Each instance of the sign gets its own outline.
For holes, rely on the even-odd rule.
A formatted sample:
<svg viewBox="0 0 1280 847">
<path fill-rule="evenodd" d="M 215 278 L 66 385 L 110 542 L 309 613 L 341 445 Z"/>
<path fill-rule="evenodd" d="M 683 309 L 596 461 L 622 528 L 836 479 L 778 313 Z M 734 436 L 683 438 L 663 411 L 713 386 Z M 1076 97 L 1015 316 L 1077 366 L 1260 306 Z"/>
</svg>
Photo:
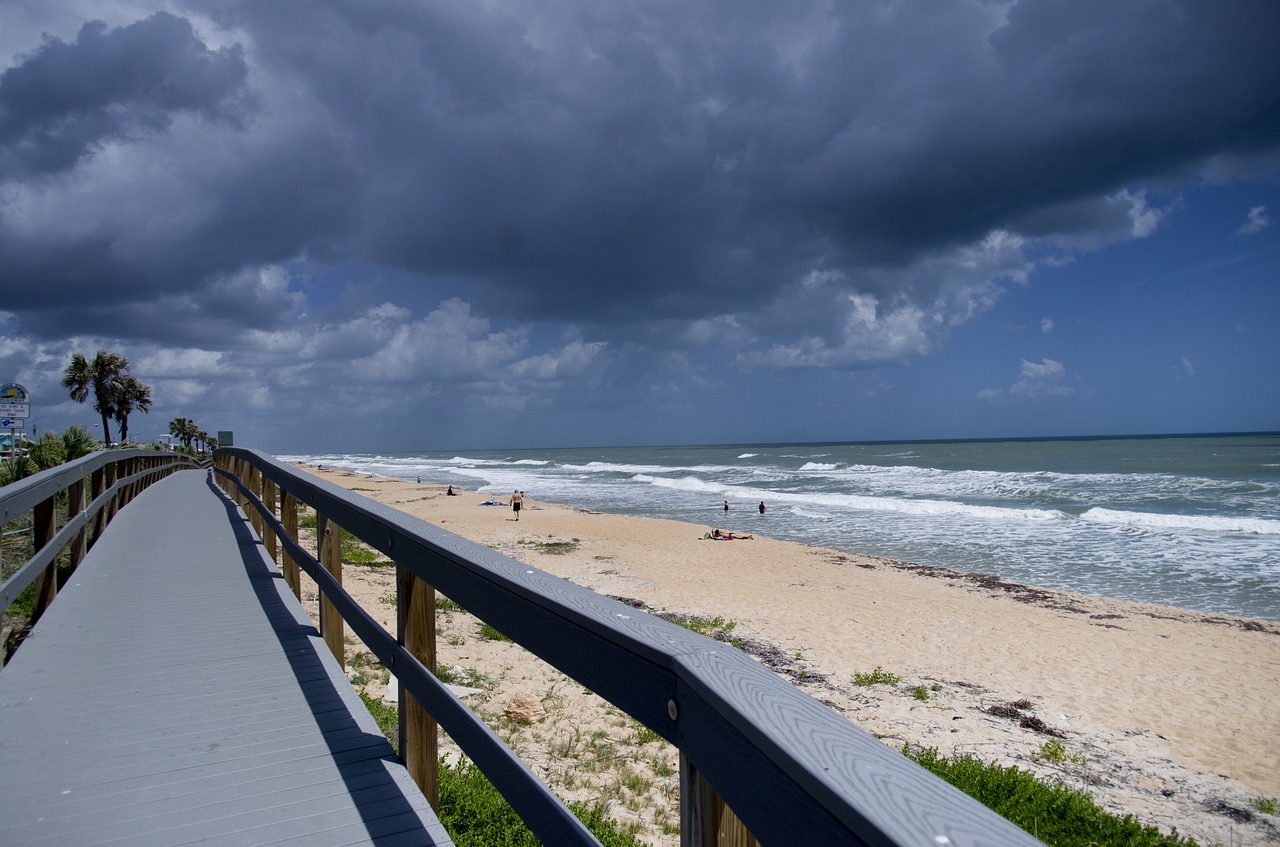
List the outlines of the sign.
<svg viewBox="0 0 1280 847">
<path fill-rule="evenodd" d="M 0 429 L 23 429 L 25 421 L 21 419 L 8 418 L 0 419 Z"/>
<path fill-rule="evenodd" d="M 9 418 L 30 418 L 30 398 L 26 388 L 20 384 L 10 383 L 0 386 L 0 417 Z"/>
<path fill-rule="evenodd" d="M 221 447 L 229 447 L 234 445 L 233 431 L 218 431 L 217 436 L 217 445 Z"/>
</svg>

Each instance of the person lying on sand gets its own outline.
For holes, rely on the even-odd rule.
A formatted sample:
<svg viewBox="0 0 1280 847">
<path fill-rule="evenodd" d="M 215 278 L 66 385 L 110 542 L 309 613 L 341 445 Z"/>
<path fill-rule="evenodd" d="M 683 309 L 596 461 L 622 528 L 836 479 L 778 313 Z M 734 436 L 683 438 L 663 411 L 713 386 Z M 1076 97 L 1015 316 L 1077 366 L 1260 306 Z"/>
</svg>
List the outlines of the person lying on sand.
<svg viewBox="0 0 1280 847">
<path fill-rule="evenodd" d="M 749 540 L 754 537 L 751 535 L 736 535 L 731 532 L 723 533 L 718 529 L 714 529 L 711 533 L 703 534 L 702 539 L 731 541 L 732 540 Z"/>
<path fill-rule="evenodd" d="M 492 495 L 488 499 L 480 504 L 478 505 L 487 506 L 504 506 L 508 505 L 508 504 L 500 500 L 495 499 Z"/>
</svg>

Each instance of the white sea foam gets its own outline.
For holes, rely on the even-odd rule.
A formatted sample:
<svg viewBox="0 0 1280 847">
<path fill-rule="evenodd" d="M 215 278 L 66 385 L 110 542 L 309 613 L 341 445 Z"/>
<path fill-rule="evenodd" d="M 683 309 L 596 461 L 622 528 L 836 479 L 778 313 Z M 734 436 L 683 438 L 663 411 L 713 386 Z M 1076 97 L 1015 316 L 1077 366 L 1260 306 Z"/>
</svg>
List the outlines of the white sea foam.
<svg viewBox="0 0 1280 847">
<path fill-rule="evenodd" d="M 840 467 L 838 464 L 830 463 L 807 462 L 799 468 L 799 471 L 830 471 L 838 469 Z"/>
<path fill-rule="evenodd" d="M 761 454 L 755 453 L 743 453 L 736 458 L 741 459 L 753 458 L 757 457 Z"/>
<path fill-rule="evenodd" d="M 1229 516 L 1184 515 L 1132 512 L 1096 507 L 1090 509 L 1080 517 L 1084 521 L 1115 526 L 1131 526 L 1163 530 L 1191 530 L 1234 533 L 1249 533 L 1263 535 L 1280 535 L 1280 521 Z"/>
</svg>

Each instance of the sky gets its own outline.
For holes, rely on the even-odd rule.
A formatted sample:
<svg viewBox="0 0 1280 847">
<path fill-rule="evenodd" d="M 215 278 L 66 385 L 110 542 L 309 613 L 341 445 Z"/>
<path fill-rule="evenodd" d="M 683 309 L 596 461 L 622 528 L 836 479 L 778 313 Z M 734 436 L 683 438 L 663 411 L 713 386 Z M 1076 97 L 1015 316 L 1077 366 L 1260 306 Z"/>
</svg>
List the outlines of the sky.
<svg viewBox="0 0 1280 847">
<path fill-rule="evenodd" d="M 3 0 L 0 4 L 0 382 L 25 385 L 33 403 L 26 431 L 98 425 L 90 404 L 73 403 L 59 380 L 73 353 L 120 352 L 154 392 L 151 413 L 130 417 L 130 434 L 151 441 L 178 415 L 272 453 L 1012 437 L 1280 430 L 1280 4 L 1270 0 L 908 0 L 876 2 L 599 0 L 213 0 L 164 2 Z"/>
</svg>

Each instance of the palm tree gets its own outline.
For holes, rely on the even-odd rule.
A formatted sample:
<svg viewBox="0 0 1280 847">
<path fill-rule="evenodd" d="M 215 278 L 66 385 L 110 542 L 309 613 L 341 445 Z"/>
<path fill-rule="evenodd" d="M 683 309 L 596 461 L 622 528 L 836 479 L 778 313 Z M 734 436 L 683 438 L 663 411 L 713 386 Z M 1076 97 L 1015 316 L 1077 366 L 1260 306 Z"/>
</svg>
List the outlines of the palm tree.
<svg viewBox="0 0 1280 847">
<path fill-rule="evenodd" d="M 170 434 L 179 439 L 186 448 L 190 449 L 198 431 L 197 425 L 191 419 L 184 417 L 177 417 L 170 422 L 169 427 Z"/>
<path fill-rule="evenodd" d="M 46 470 L 62 464 L 67 460 L 66 445 L 62 438 L 55 433 L 46 431 L 43 437 L 31 445 L 27 454 L 40 470 Z"/>
<path fill-rule="evenodd" d="M 62 437 L 65 449 L 67 462 L 90 454 L 98 450 L 100 445 L 84 426 L 72 425 L 64 431 Z"/>
<path fill-rule="evenodd" d="M 210 435 L 202 429 L 197 432 L 195 437 L 197 442 L 199 442 L 202 446 L 201 452 L 209 452 Z"/>
<path fill-rule="evenodd" d="M 76 352 L 62 375 L 62 386 L 70 391 L 70 398 L 77 402 L 84 403 L 92 389 L 94 397 L 94 409 L 101 415 L 104 438 L 109 444 L 110 440 L 109 418 L 115 415 L 115 408 L 113 404 L 114 385 L 118 379 L 126 373 L 129 366 L 128 359 L 117 353 L 100 349 L 91 361 Z"/>
<path fill-rule="evenodd" d="M 135 410 L 144 413 L 149 413 L 152 401 L 151 387 L 129 374 L 123 374 L 114 383 L 112 389 L 112 404 L 114 408 L 114 415 L 120 424 L 121 443 L 128 443 L 128 415 Z"/>
</svg>

